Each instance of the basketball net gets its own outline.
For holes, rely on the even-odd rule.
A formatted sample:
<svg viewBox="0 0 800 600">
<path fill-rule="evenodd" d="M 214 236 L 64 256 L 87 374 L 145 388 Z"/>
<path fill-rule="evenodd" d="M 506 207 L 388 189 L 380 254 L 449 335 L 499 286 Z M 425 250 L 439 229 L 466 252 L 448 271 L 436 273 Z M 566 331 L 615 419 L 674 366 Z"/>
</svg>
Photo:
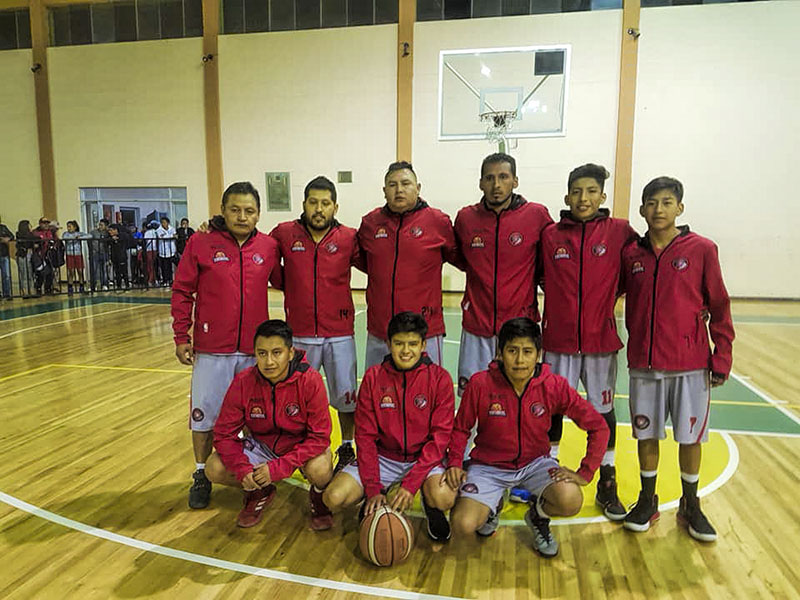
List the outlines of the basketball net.
<svg viewBox="0 0 800 600">
<path fill-rule="evenodd" d="M 486 138 L 492 143 L 498 143 L 498 152 L 505 153 L 508 145 L 507 134 L 517 116 L 517 111 L 489 111 L 479 115 L 480 120 L 486 124 Z"/>
</svg>

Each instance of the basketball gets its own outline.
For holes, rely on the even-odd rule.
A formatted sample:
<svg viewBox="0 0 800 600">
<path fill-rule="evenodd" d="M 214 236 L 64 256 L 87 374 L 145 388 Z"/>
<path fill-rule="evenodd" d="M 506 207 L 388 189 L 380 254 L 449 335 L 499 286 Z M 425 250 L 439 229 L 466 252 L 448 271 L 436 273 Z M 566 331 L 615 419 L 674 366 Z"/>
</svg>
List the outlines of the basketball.
<svg viewBox="0 0 800 600">
<path fill-rule="evenodd" d="M 385 567 L 401 564 L 408 556 L 413 546 L 413 531 L 408 521 L 403 515 L 392 510 L 387 506 L 383 506 L 364 518 L 360 527 L 359 545 L 362 553 L 368 561 L 378 566 Z"/>
</svg>

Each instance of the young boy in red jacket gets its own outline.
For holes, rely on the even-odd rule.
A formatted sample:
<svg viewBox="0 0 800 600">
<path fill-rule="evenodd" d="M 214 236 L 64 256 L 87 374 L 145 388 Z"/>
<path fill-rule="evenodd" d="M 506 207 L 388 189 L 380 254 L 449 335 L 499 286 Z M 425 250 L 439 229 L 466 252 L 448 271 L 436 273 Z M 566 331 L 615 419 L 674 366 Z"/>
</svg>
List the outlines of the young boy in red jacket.
<svg viewBox="0 0 800 600">
<path fill-rule="evenodd" d="M 277 241 L 255 229 L 260 213 L 259 193 L 250 182 L 238 182 L 228 186 L 223 195 L 221 205 L 222 215 L 212 218 L 212 230 L 208 234 L 192 236 L 187 242 L 173 282 L 171 305 L 176 356 L 181 363 L 192 366 L 190 426 L 196 467 L 189 493 L 189 507 L 197 509 L 206 507 L 209 503 L 212 485 L 205 474 L 205 464 L 212 450 L 214 425 L 227 389 L 236 374 L 253 365 L 253 335 L 258 325 L 268 318 L 268 280 L 281 267 Z"/>
<path fill-rule="evenodd" d="M 328 388 L 330 404 L 337 410 L 341 429 L 342 444 L 337 450 L 337 471 L 356 459 L 353 448 L 354 416 L 356 401 L 356 348 L 354 336 L 354 307 L 350 285 L 351 267 L 359 264 L 360 253 L 355 229 L 340 224 L 335 218 L 338 208 L 336 188 L 330 179 L 320 176 L 310 181 L 304 190 L 303 213 L 300 218 L 277 225 L 269 235 L 278 241 L 283 264 L 282 281 L 272 282 L 283 289 L 286 319 L 294 334 L 294 347 L 305 351 L 308 362 L 318 371 L 324 369 Z"/>
<path fill-rule="evenodd" d="M 513 486 L 522 487 L 531 493 L 531 506 L 524 518 L 534 534 L 534 547 L 544 557 L 554 557 L 558 552 L 558 544 L 550 532 L 549 521 L 552 516 L 570 516 L 578 513 L 582 505 L 581 487 L 589 483 L 599 465 L 608 440 L 608 426 L 590 403 L 577 394 L 565 379 L 550 372 L 548 365 L 538 363 L 542 342 L 539 326 L 529 318 L 520 317 L 506 321 L 500 330 L 498 359 L 490 364 L 489 369 L 475 374 L 467 385 L 455 422 L 448 450 L 446 480 L 451 489 L 460 489 L 460 494 L 451 515 L 452 524 L 457 534 L 466 535 L 475 532 L 483 536 L 492 536 L 498 525 L 503 493 Z M 561 466 L 549 454 L 550 446 L 547 434 L 552 414 L 567 414 L 582 429 L 588 432 L 586 454 L 576 472 Z M 467 469 L 463 470 L 464 452 L 470 432 L 477 422 L 477 433 Z"/>
<path fill-rule="evenodd" d="M 321 377 L 305 360 L 303 351 L 293 349 L 291 328 L 283 320 L 268 320 L 257 328 L 254 341 L 256 365 L 238 374 L 230 385 L 214 428 L 216 452 L 210 456 L 205 469 L 210 481 L 244 489 L 244 505 L 236 523 L 241 527 L 252 527 L 261 521 L 264 509 L 273 499 L 276 491 L 275 482 L 289 477 L 299 467 L 310 483 L 311 525 L 314 530 L 330 529 L 333 517 L 322 502 L 322 491 L 332 478 L 332 461 L 329 449 L 331 425 L 327 399 Z M 248 435 L 239 437 L 246 427 Z"/>
<path fill-rule="evenodd" d="M 618 293 L 622 250 L 637 235 L 627 220 L 611 218 L 607 209 L 601 208 L 606 199 L 604 184 L 609 175 L 603 166 L 589 163 L 570 171 L 565 203 L 570 209 L 561 212 L 561 221 L 546 228 L 542 235 L 542 260 L 544 280 L 545 304 L 543 331 L 544 360 L 555 374 L 563 376 L 575 390 L 582 381 L 587 399 L 604 418 L 610 430 L 608 446 L 601 462 L 599 479 L 595 501 L 609 519 L 615 521 L 624 519 L 627 511 L 618 498 L 615 468 L 616 421 L 614 403 L 617 369 L 617 352 L 623 345 L 617 333 L 614 309 Z M 557 458 L 558 446 L 562 436 L 563 415 L 557 414 L 553 418 L 549 435 L 551 443 L 551 456 Z"/>
<path fill-rule="evenodd" d="M 649 226 L 645 236 L 624 248 L 622 286 L 626 294 L 626 324 L 629 334 L 627 353 L 630 373 L 630 410 L 634 436 L 637 440 L 642 488 L 636 505 L 625 518 L 624 527 L 642 533 L 659 517 L 658 497 L 655 492 L 660 440 L 666 438 L 665 425 L 668 415 L 672 423 L 674 440 L 679 443 L 679 461 L 683 491 L 677 515 L 680 524 L 687 526 L 689 534 L 697 540 L 708 542 L 716 540 L 716 532 L 701 510 L 697 496 L 702 442 L 707 441 L 710 404 L 710 388 L 724 384 L 731 370 L 733 333 L 729 298 L 722 277 L 717 248 L 713 242 L 690 231 L 688 226 L 676 226 L 676 218 L 683 213 L 683 185 L 677 179 L 661 176 L 648 183 L 643 190 L 640 212 Z M 710 351 L 709 333 L 715 349 Z"/>
<path fill-rule="evenodd" d="M 450 536 L 450 526 L 443 512 L 453 506 L 457 492 L 445 484 L 442 462 L 452 430 L 454 414 L 454 393 L 452 379 L 446 370 L 432 362 L 425 352 L 427 325 L 422 315 L 403 311 L 392 318 L 388 324 L 389 353 L 382 363 L 367 370 L 361 383 L 356 411 L 355 437 L 358 450 L 357 461 L 345 467 L 334 479 L 325 491 L 324 502 L 333 512 L 354 504 L 366 496 L 363 514 L 367 515 L 388 502 L 392 509 L 402 512 L 411 507 L 415 493 L 422 488 L 422 504 L 426 515 L 428 536 L 435 541 L 446 542 Z M 387 500 L 387 489 L 398 483 L 399 487 L 392 500 Z"/>
</svg>

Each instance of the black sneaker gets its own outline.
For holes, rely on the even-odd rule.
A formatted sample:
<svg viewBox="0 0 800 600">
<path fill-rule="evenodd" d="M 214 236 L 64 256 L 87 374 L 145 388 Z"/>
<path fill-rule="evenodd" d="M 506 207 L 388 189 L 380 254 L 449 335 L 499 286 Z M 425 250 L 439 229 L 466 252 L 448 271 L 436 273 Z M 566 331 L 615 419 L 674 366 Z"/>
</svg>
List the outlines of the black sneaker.
<svg viewBox="0 0 800 600">
<path fill-rule="evenodd" d="M 194 472 L 192 476 L 194 480 L 189 492 L 189 508 L 198 509 L 206 508 L 210 501 L 210 497 L 212 486 L 211 482 L 207 478 L 203 469 L 199 469 Z"/>
<path fill-rule="evenodd" d="M 679 509 L 677 513 L 677 520 L 680 525 L 687 527 L 689 535 L 695 539 L 705 542 L 714 542 L 717 538 L 717 533 L 700 508 L 698 497 L 690 498 L 682 497 L 680 500 Z"/>
<path fill-rule="evenodd" d="M 340 471 L 346 466 L 354 462 L 356 457 L 354 449 L 350 443 L 344 443 L 336 450 L 337 458 L 337 462 L 334 471 L 334 475 Z"/>
<path fill-rule="evenodd" d="M 610 521 L 621 521 L 626 517 L 627 511 L 624 506 L 620 501 L 617 492 L 617 483 L 615 477 L 615 467 L 611 465 L 600 467 L 600 477 L 597 487 L 595 501 L 598 506 L 602 508 L 604 514 Z"/>
<path fill-rule="evenodd" d="M 534 536 L 534 548 L 542 557 L 549 558 L 555 557 L 558 553 L 559 545 L 553 536 L 550 530 L 550 519 L 539 516 L 534 506 L 531 506 L 525 514 L 525 521 L 531 530 Z"/>
<path fill-rule="evenodd" d="M 430 539 L 440 543 L 445 543 L 450 539 L 451 533 L 451 527 L 443 511 L 439 509 L 428 506 L 426 502 L 423 494 L 421 494 L 421 500 L 427 523 L 427 532 Z"/>
<path fill-rule="evenodd" d="M 623 524 L 626 529 L 637 532 L 645 532 L 651 527 L 649 526 L 660 517 L 660 513 L 658 509 L 658 495 L 653 495 L 653 497 L 648 499 L 644 493 L 640 492 L 638 500 L 636 504 L 626 516 Z"/>
</svg>

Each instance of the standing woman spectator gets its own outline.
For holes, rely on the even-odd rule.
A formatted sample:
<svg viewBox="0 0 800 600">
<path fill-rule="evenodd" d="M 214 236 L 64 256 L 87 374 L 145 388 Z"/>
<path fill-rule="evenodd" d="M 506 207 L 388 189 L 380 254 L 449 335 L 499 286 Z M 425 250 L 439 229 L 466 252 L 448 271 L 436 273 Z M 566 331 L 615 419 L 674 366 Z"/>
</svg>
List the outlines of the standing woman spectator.
<svg viewBox="0 0 800 600">
<path fill-rule="evenodd" d="M 85 293 L 84 261 L 82 247 L 83 243 L 81 240 L 89 237 L 80 230 L 77 221 L 71 220 L 66 222 L 67 231 L 61 235 L 65 243 L 66 266 L 67 270 L 68 295 L 72 295 L 74 290 L 73 285 L 76 280 L 79 284 L 79 292 Z"/>
<path fill-rule="evenodd" d="M 18 275 L 20 294 L 24 299 L 30 298 L 33 294 L 34 284 L 34 275 L 32 265 L 32 256 L 34 249 L 34 243 L 38 239 L 31 230 L 29 220 L 19 220 L 16 236 L 16 256 L 18 271 Z"/>
<path fill-rule="evenodd" d="M 143 232 L 145 257 L 146 281 L 148 286 L 154 285 L 156 278 L 156 272 L 158 260 L 157 237 L 156 230 L 158 227 L 158 222 L 154 220 L 148 223 Z"/>
<path fill-rule="evenodd" d="M 161 271 L 161 279 L 164 286 L 172 286 L 173 260 L 176 255 L 176 231 L 170 224 L 170 220 L 166 217 L 161 217 L 161 227 L 155 231 L 159 239 L 158 246 L 159 263 Z"/>
<path fill-rule="evenodd" d="M 182 256 L 184 252 L 187 240 L 196 232 L 190 227 L 188 218 L 182 218 L 180 222 L 180 227 L 176 230 L 177 240 L 177 252 L 179 256 Z"/>
<path fill-rule="evenodd" d="M 0 220 L 0 276 L 2 280 L 2 296 L 8 300 L 12 300 L 12 293 L 10 263 L 10 257 L 9 242 L 14 240 L 14 235 Z"/>
<path fill-rule="evenodd" d="M 33 230 L 34 235 L 38 237 L 40 241 L 34 248 L 34 253 L 38 255 L 31 257 L 35 275 L 35 285 L 37 295 L 41 295 L 42 291 L 46 294 L 54 294 L 53 285 L 54 271 L 53 266 L 50 260 L 51 256 L 50 250 L 56 238 L 56 229 L 51 227 L 50 220 L 45 217 L 40 217 L 38 227 Z"/>
<path fill-rule="evenodd" d="M 109 248 L 108 247 L 109 236 L 108 231 L 108 220 L 102 217 L 95 228 L 90 233 L 92 240 L 90 244 L 90 259 L 92 271 L 91 280 L 92 292 L 99 286 L 104 290 L 108 290 L 108 273 L 107 269 L 108 255 Z"/>
</svg>

